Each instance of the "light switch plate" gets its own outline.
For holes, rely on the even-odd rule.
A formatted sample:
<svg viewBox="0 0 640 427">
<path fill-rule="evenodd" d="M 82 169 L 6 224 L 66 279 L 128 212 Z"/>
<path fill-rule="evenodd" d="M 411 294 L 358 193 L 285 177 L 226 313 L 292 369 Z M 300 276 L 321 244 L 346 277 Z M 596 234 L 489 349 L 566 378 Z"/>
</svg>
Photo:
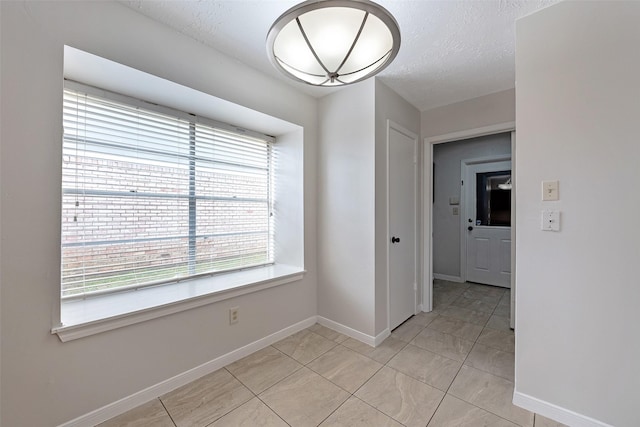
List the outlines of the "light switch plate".
<svg viewBox="0 0 640 427">
<path fill-rule="evenodd" d="M 543 210 L 542 213 L 541 227 L 543 231 L 560 231 L 560 211 L 554 210 Z"/>
<path fill-rule="evenodd" d="M 555 201 L 559 200 L 559 181 L 542 181 L 542 201 Z"/>
</svg>

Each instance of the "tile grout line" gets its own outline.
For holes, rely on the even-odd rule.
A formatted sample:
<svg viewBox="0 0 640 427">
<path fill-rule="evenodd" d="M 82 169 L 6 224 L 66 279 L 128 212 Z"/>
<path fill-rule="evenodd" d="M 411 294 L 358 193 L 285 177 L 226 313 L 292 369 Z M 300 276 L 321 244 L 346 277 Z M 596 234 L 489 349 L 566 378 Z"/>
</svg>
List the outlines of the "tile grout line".
<svg viewBox="0 0 640 427">
<path fill-rule="evenodd" d="M 177 427 L 177 424 L 169 412 L 164 403 L 160 398 L 159 396 L 158 398 L 157 398 L 160 403 L 164 409 L 174 426 Z"/>
<path fill-rule="evenodd" d="M 400 372 L 387 365 L 388 363 L 410 344 L 409 343 L 398 339 L 400 341 L 406 344 L 400 348 L 394 355 L 389 358 L 386 363 L 382 364 L 381 362 L 381 367 L 366 381 L 359 387 L 355 390 L 352 396 L 357 399 L 384 415 L 393 420 L 404 426 L 405 424 L 398 420 L 394 417 L 387 414 L 355 395 L 362 388 L 373 379 L 373 377 L 379 373 L 382 369 L 386 367 L 395 371 Z M 371 360 L 375 360 L 371 358 Z"/>
<path fill-rule="evenodd" d="M 475 338 L 474 343 L 472 347 L 465 357 L 444 394 L 443 397 L 436 408 L 434 412 L 427 423 L 427 427 L 428 427 L 440 407 L 446 396 L 450 394 L 449 391 L 455 380 L 458 376 L 460 372 L 465 365 L 465 363 L 471 353 L 478 342 L 478 340 L 485 328 L 491 316 L 497 307 L 497 304 L 496 307 L 485 323 L 477 337 Z M 465 290 L 465 291 L 471 288 L 469 285 Z M 464 402 L 471 403 L 461 399 Z M 455 396 L 451 394 L 452 397 L 456 397 Z M 460 297 L 463 295 L 461 293 Z M 449 307 L 451 304 L 449 302 Z M 471 404 L 474 406 L 476 405 Z M 489 412 L 491 411 L 486 411 Z M 493 414 L 496 415 L 498 414 Z"/>
<path fill-rule="evenodd" d="M 519 425 L 518 424 L 499 415 L 487 409 L 482 408 L 474 404 L 449 393 L 449 390 L 465 364 L 468 356 L 476 345 L 477 344 L 484 345 L 484 344 L 477 342 L 485 328 L 487 330 L 488 319 L 481 332 L 475 340 L 472 348 L 467 355 L 462 363 L 460 368 L 454 377 L 444 396 L 449 395 L 466 403 L 477 408 L 515 425 Z M 512 383 L 514 382 L 494 374 L 481 369 L 466 365 L 472 368 L 489 374 L 494 376 L 498 378 L 504 379 Z M 427 427 L 432 420 L 441 404 L 444 399 L 443 399 L 438 406 L 438 407 L 430 419 Z M 493 316 L 500 302 L 498 302 L 491 315 Z M 533 423 L 533 427 L 535 427 L 535 416 L 537 415 L 533 412 L 534 418 Z M 500 299 L 507 293 L 505 291 Z M 495 348 L 490 346 L 486 346 L 490 348 Z M 492 328 L 488 328 L 488 329 L 493 330 Z M 501 351 L 501 349 L 496 349 Z"/>
<path fill-rule="evenodd" d="M 318 424 L 319 425 L 323 422 L 343 405 L 353 394 L 349 393 L 349 392 L 325 377 L 308 366 L 310 364 L 330 351 L 341 345 L 341 343 L 330 339 L 307 328 L 305 329 L 310 331 L 309 332 L 328 340 L 336 344 L 332 347 L 306 363 L 302 363 L 286 353 L 272 345 L 271 346 L 286 357 L 289 358 L 302 366 L 293 372 L 281 379 L 261 392 L 261 394 L 280 383 L 302 369 L 302 368 L 306 368 L 317 375 L 349 394 L 349 396 L 333 411 Z M 291 425 L 283 419 L 278 413 L 256 394 L 250 390 L 258 400 L 259 400 L 288 425 Z"/>
<path fill-rule="evenodd" d="M 381 364 L 381 366 L 361 385 L 352 393 L 325 377 L 321 374 L 315 371 L 311 368 L 308 368 L 313 372 L 314 372 L 320 376 L 338 387 L 342 390 L 346 391 L 350 395 L 340 405 L 323 419 L 318 425 L 319 426 L 324 422 L 332 415 L 337 411 L 352 397 L 357 399 L 367 404 L 368 404 L 354 395 L 359 390 L 375 376 L 385 365 Z M 349 348 L 345 346 L 340 343 L 337 345 L 354 352 L 375 362 L 380 364 L 380 363 L 369 357 L 363 354 Z M 374 410 L 375 410 L 381 413 L 386 416 L 389 416 L 370 405 Z M 390 417 L 388 418 L 395 419 Z"/>
<path fill-rule="evenodd" d="M 447 389 L 444 393 L 442 399 L 440 400 L 433 413 L 427 422 L 426 426 L 428 427 L 441 405 L 444 400 L 449 393 L 448 392 L 456 377 L 457 377 L 469 354 L 473 348 L 473 345 L 471 349 L 467 354 L 461 364 L 453 378 Z M 469 286 L 467 286 L 460 295 L 453 300 L 461 297 L 465 290 L 469 289 Z M 448 308 L 451 304 L 451 303 L 445 304 Z M 476 342 L 478 337 L 474 341 L 474 347 Z"/>
<path fill-rule="evenodd" d="M 287 425 L 291 427 L 291 424 L 290 424 L 279 415 L 281 414 L 279 414 L 263 400 L 257 395 L 255 397 L 261 402 L 272 412 L 279 418 Z"/>
<path fill-rule="evenodd" d="M 232 408 L 209 423 L 203 427 L 207 427 L 211 425 L 222 418 L 248 402 L 252 399 L 252 397 L 242 402 L 236 406 Z M 250 389 L 232 373 L 225 366 L 217 371 L 224 370 L 232 376 L 232 378 L 239 382 L 241 386 L 245 388 L 255 397 L 257 397 L 254 392 Z M 193 380 L 196 381 L 198 380 Z"/>
<path fill-rule="evenodd" d="M 385 365 L 391 369 L 395 370 L 393 367 L 387 366 L 390 361 L 409 345 L 412 345 L 422 350 L 453 361 L 456 362 L 460 362 L 461 364 L 460 368 L 459 368 L 454 377 L 454 381 L 457 376 L 468 356 L 471 350 L 467 354 L 463 360 L 463 361 L 456 360 L 433 351 L 426 349 L 420 347 L 413 344 L 412 343 L 418 335 L 428 328 L 431 323 L 437 319 L 437 317 L 422 327 L 422 329 L 409 341 L 400 340 L 405 342 L 405 346 L 392 357 Z M 444 304 L 442 308 L 447 308 L 451 306 L 457 299 L 462 297 L 464 292 L 471 288 L 471 286 L 468 286 L 462 290 L 459 295 L 453 298 L 451 302 Z M 450 316 L 439 314 L 437 315 L 440 316 L 448 317 L 460 321 L 474 325 L 475 324 L 465 320 Z M 450 334 L 445 332 L 435 331 L 447 335 L 453 336 L 462 340 L 470 341 L 470 340 Z M 475 338 L 473 342 L 474 347 L 477 341 L 477 340 L 482 332 L 486 326 L 488 319 L 483 327 L 479 335 Z M 438 390 L 440 390 L 425 382 L 419 381 L 430 386 Z M 454 307 L 459 308 L 468 309 L 464 307 L 459 307 L 454 305 Z M 444 393 L 447 394 L 451 384 Z M 475 311 L 481 311 L 480 309 Z M 482 326 L 476 324 L 476 326 Z M 487 311 L 483 313 L 488 313 Z M 452 382 L 453 384 L 453 379 Z"/>
<path fill-rule="evenodd" d="M 453 377 L 450 384 L 449 385 L 444 393 L 443 397 L 429 419 L 427 423 L 427 427 L 428 427 L 441 405 L 444 400 L 449 393 L 449 390 L 462 369 L 469 355 L 475 346 L 475 345 L 477 341 L 477 337 L 472 347 L 469 352 L 464 358 L 461 364 L 456 373 Z"/>
<path fill-rule="evenodd" d="M 462 369 L 463 366 L 467 366 L 469 365 L 464 365 L 474 347 L 478 344 L 484 345 L 478 342 L 478 341 L 485 329 L 494 330 L 493 328 L 487 327 L 488 322 L 495 313 L 502 299 L 507 292 L 503 292 L 495 306 L 491 312 L 483 312 L 489 314 L 487 319 L 483 325 L 477 325 L 482 327 L 480 333 L 474 338 L 472 347 L 465 357 L 461 363 L 460 367 L 453 378 L 446 391 L 444 392 L 443 397 L 438 404 L 427 424 L 428 425 L 433 419 L 445 398 L 448 395 L 454 398 L 459 399 L 459 398 L 449 393 L 450 388 Z M 403 350 L 423 331 L 428 328 L 428 326 L 436 319 L 434 319 L 423 327 L 416 335 L 411 341 L 405 343 L 401 350 L 396 353 L 385 365 L 391 369 L 394 369 L 391 367 L 387 365 L 399 352 Z M 517 425 L 517 424 L 501 416 L 467 401 L 460 399 L 461 401 L 466 403 L 483 411 L 491 414 L 512 424 Z M 450 307 L 455 301 L 463 296 L 464 292 L 472 288 L 472 286 L 467 286 L 461 293 L 454 298 L 451 299 L 451 302 L 442 305 L 445 307 Z M 481 369 L 473 368 L 487 373 L 495 376 L 502 379 L 509 380 L 489 372 L 487 372 Z M 471 323 L 466 320 L 460 319 L 453 317 L 454 319 L 469 323 Z M 486 346 L 500 351 L 505 351 L 491 346 Z M 452 335 L 447 333 L 441 332 L 446 335 Z M 437 353 L 433 353 L 444 357 L 446 357 Z M 481 300 L 480 298 L 476 298 L 476 300 Z M 535 422 L 535 413 L 534 415 L 534 424 Z M 443 317 L 451 317 L 445 315 Z M 422 349 L 426 351 L 430 350 Z M 464 307 L 458 307 L 461 308 L 466 308 Z M 475 310 L 478 311 L 483 311 L 481 310 Z"/>
<path fill-rule="evenodd" d="M 252 390 L 231 372 L 227 368 L 228 365 L 223 368 L 228 372 L 238 381 L 253 394 L 253 397 L 257 398 L 261 402 L 279 418 L 286 424 L 290 426 L 278 413 L 259 397 L 259 395 Z M 259 393 L 262 393 L 267 390 L 271 388 L 285 379 L 297 372 L 303 368 L 298 368 L 291 373 Z M 206 426 L 205 427 L 209 426 L 248 402 L 253 399 L 251 398 L 233 409 Z M 295 361 L 296 360 L 292 358 L 271 345 L 268 347 L 272 347 L 285 356 L 290 358 Z M 305 366 L 296 361 L 298 363 L 303 367 Z"/>
<path fill-rule="evenodd" d="M 254 392 L 238 378 L 232 373 L 228 370 L 226 366 L 223 369 L 227 370 L 230 374 L 252 393 L 254 397 L 258 399 L 261 402 L 279 418 L 286 424 L 290 426 L 290 424 L 283 419 L 280 415 L 263 400 L 261 399 L 259 395 L 270 389 L 283 381 L 299 371 L 306 366 L 298 361 L 292 357 L 288 355 L 272 345 L 269 346 L 273 348 L 284 356 L 296 362 L 299 366 L 292 372 L 276 382 L 270 386 L 266 388 L 259 393 Z M 251 400 L 250 398 L 248 401 L 244 403 L 233 409 L 234 410 Z"/>
<path fill-rule="evenodd" d="M 469 353 L 470 354 L 474 347 L 478 344 L 489 348 L 507 353 L 513 353 L 515 358 L 515 353 L 505 351 L 501 349 L 482 343 L 478 342 L 479 338 L 487 327 L 487 325 L 491 317 L 490 317 L 485 324 L 479 335 L 474 343 L 474 345 Z M 473 368 L 478 370 L 495 376 L 506 380 L 514 384 L 514 381 L 496 374 L 485 370 L 480 368 L 471 366 Z M 500 303 L 498 303 L 490 315 L 493 316 L 497 308 Z M 501 301 L 502 297 L 508 292 L 504 292 L 500 299 Z M 487 329 L 493 330 L 491 327 Z M 465 357 L 465 363 L 468 356 L 468 354 L 466 359 Z M 498 332 L 503 332 L 502 330 Z"/>
<path fill-rule="evenodd" d="M 343 345 L 344 341 L 339 343 L 331 349 L 304 365 L 310 370 L 349 394 L 349 396 L 335 409 L 324 418 L 318 425 L 319 426 L 344 405 L 352 397 L 365 404 L 381 414 L 401 424 L 401 422 L 379 410 L 365 401 L 359 398 L 356 394 L 360 389 L 370 382 L 373 377 L 385 367 L 387 366 L 368 356 L 355 350 Z M 316 360 L 323 355 L 339 346 L 342 347 L 357 354 L 381 365 L 371 376 L 352 393 L 325 377 L 308 366 L 306 366 Z M 406 344 L 388 360 L 390 360 L 409 344 L 401 340 L 400 340 L 398 340 Z"/>
<path fill-rule="evenodd" d="M 352 396 L 355 396 L 355 393 L 385 366 L 376 361 L 375 360 L 353 350 L 345 346 L 341 346 L 341 344 L 337 344 L 340 346 L 370 360 L 381 365 L 367 380 L 352 393 L 323 375 L 312 368 L 308 366 L 305 366 L 313 372 L 330 382 L 344 391 L 348 393 Z M 334 350 L 337 346 L 333 348 Z M 316 360 L 318 359 L 313 359 Z M 313 362 L 308 362 L 311 363 Z"/>
<path fill-rule="evenodd" d="M 405 343 L 405 345 L 391 358 L 387 362 L 384 366 L 389 368 L 396 372 L 400 373 L 419 382 L 427 385 L 435 390 L 443 391 L 432 385 L 425 382 L 419 380 L 401 372 L 390 366 L 387 365 L 392 360 L 403 350 L 410 345 L 412 341 L 433 322 L 436 318 L 433 319 L 426 325 L 413 337 L 411 341 Z M 427 422 L 426 427 L 431 421 L 431 420 L 437 411 L 445 397 L 447 393 L 445 391 L 442 397 L 438 403 L 433 413 Z M 421 349 L 437 355 L 442 357 L 446 357 L 430 351 L 429 350 Z M 404 425 L 404 424 L 395 418 L 391 417 L 393 419 Z M 439 313 L 437 317 L 442 316 Z M 414 347 L 421 348 L 416 346 L 414 346 Z"/>
<path fill-rule="evenodd" d="M 360 398 L 354 394 L 353 397 L 378 412 L 392 420 L 393 420 L 404 426 L 405 424 L 401 422 L 395 418 L 389 415 L 388 415 L 377 408 L 373 406 L 367 402 Z"/>
</svg>

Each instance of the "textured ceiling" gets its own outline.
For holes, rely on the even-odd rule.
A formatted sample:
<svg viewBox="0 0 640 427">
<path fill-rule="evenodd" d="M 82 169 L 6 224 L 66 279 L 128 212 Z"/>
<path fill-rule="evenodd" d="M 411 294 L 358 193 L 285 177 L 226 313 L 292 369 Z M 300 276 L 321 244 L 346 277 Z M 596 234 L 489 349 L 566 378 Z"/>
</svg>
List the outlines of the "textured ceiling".
<svg viewBox="0 0 640 427">
<path fill-rule="evenodd" d="M 379 0 L 375 1 L 388 9 L 399 23 L 402 37 L 401 49 L 394 62 L 379 75 L 383 81 L 420 110 L 424 110 L 512 88 L 515 84 L 515 19 L 554 3 L 559 0 L 466 0 L 462 1 L 404 0 Z M 216 0 L 196 1 L 128 0 L 121 3 L 155 20 L 165 24 L 250 66 L 276 77 L 317 98 L 339 89 L 317 88 L 298 83 L 279 74 L 268 61 L 265 45 L 266 35 L 271 25 L 283 12 L 301 1 L 275 0 Z"/>
</svg>

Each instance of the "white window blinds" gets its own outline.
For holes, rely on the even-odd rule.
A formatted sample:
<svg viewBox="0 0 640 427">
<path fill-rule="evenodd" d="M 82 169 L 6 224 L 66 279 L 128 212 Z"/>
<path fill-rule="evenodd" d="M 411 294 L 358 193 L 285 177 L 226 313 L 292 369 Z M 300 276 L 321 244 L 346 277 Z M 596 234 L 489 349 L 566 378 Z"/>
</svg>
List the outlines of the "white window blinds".
<svg viewBox="0 0 640 427">
<path fill-rule="evenodd" d="M 272 139 L 184 113 L 111 94 L 96 96 L 67 83 L 64 93 L 63 117 L 62 214 L 61 248 L 62 254 L 62 298 L 79 297 L 177 281 L 190 277 L 272 263 L 274 234 L 272 217 L 273 165 Z"/>
</svg>

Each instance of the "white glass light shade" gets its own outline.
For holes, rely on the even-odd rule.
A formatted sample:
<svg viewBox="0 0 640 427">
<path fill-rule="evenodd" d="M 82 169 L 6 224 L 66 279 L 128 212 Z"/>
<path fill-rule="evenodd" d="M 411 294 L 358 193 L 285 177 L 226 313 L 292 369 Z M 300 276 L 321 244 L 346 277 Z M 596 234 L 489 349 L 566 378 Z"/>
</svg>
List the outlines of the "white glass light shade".
<svg viewBox="0 0 640 427">
<path fill-rule="evenodd" d="M 354 83 L 374 75 L 383 69 L 395 58 L 400 46 L 400 34 L 397 22 L 387 10 L 368 0 L 309 0 L 298 5 L 284 13 L 272 26 L 267 37 L 267 50 L 269 58 L 275 67 L 293 79 L 316 86 L 338 86 Z"/>
<path fill-rule="evenodd" d="M 498 188 L 502 190 L 512 190 L 512 186 L 511 177 L 509 177 L 507 181 L 504 183 L 498 184 Z"/>
</svg>

